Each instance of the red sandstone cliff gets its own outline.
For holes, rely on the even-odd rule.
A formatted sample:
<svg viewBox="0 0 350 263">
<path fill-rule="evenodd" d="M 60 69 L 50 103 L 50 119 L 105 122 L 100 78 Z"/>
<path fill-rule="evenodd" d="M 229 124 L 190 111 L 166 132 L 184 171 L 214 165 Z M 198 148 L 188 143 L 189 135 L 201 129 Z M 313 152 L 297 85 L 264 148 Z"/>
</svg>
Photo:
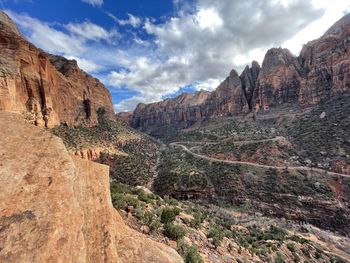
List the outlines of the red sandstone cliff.
<svg viewBox="0 0 350 263">
<path fill-rule="evenodd" d="M 1 51 L 0 66 L 0 110 L 2 110 L 20 113 L 37 125 L 51 127 L 60 123 L 93 125 L 97 123 L 97 108 L 104 107 L 110 119 L 114 117 L 111 96 L 108 90 L 96 79 L 82 71 L 74 60 L 68 60 L 64 58 L 50 55 L 37 48 L 26 40 L 19 32 L 16 26 L 4 12 L 0 12 L 0 47 Z"/>
<path fill-rule="evenodd" d="M 244 113 L 251 111 L 267 110 L 271 107 L 287 103 L 306 105 L 311 105 L 332 97 L 333 95 L 350 91 L 350 15 L 346 15 L 336 23 L 320 38 L 310 42 L 304 46 L 298 57 L 293 56 L 288 49 L 276 48 L 270 49 L 266 54 L 261 67 L 254 61 L 251 68 L 246 67 L 240 76 L 233 70 L 228 78 L 214 91 L 210 93 L 206 93 L 202 100 L 197 102 L 195 106 L 188 105 L 186 101 L 182 102 L 182 94 L 177 98 L 147 105 L 141 104 L 137 107 L 129 121 L 133 127 L 145 130 L 149 127 L 167 124 L 183 127 L 187 127 L 202 119 L 214 116 L 225 116 Z M 185 94 L 190 97 L 195 95 Z"/>
</svg>

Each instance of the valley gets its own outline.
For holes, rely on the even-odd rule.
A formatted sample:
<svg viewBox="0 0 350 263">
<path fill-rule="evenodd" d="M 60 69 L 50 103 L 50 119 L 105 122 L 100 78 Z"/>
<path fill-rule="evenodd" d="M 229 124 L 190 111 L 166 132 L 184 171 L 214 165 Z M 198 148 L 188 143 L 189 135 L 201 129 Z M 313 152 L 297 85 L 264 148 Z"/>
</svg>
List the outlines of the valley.
<svg viewBox="0 0 350 263">
<path fill-rule="evenodd" d="M 80 69 L 77 61 L 48 53 L 30 43 L 7 14 L 0 11 L 0 144 L 0 197 L 0 262 L 20 263 L 69 262 L 93 263 L 97 262 L 212 263 L 285 263 L 350 263 L 350 15 L 345 15 L 320 37 L 305 44 L 297 57 L 282 47 L 268 49 L 261 66 L 255 60 L 240 73 L 233 69 L 227 78 L 211 91 L 201 90 L 178 94 L 158 102 L 138 104 L 133 112 L 115 113 L 111 92 L 97 79 Z M 112 76 L 128 72 L 121 67 L 119 72 L 113 72 Z"/>
</svg>

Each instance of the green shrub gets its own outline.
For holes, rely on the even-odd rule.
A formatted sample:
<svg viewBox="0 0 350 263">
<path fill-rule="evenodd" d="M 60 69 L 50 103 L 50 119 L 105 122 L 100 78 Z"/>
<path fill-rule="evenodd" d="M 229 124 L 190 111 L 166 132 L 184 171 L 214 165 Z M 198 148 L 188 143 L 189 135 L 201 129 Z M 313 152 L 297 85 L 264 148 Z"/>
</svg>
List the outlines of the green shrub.
<svg viewBox="0 0 350 263">
<path fill-rule="evenodd" d="M 142 201 L 146 203 L 150 203 L 153 204 L 155 203 L 155 199 L 156 199 L 155 195 L 148 194 L 146 193 L 142 190 L 138 193 L 138 198 L 141 202 Z"/>
<path fill-rule="evenodd" d="M 164 224 L 170 223 L 174 221 L 177 215 L 179 215 L 180 211 L 178 208 L 164 208 L 162 211 L 161 218 L 161 222 Z"/>
<path fill-rule="evenodd" d="M 130 206 L 137 207 L 139 204 L 139 202 L 135 197 L 119 193 L 112 193 L 112 202 L 114 207 L 121 210 L 126 210 L 128 206 Z"/>
<path fill-rule="evenodd" d="M 160 228 L 161 224 L 159 219 L 158 218 L 154 218 L 154 219 L 150 225 L 149 224 L 150 230 L 152 232 L 153 232 Z"/>
<path fill-rule="evenodd" d="M 200 212 L 195 212 L 193 215 L 193 220 L 190 221 L 190 225 L 191 227 L 196 228 L 198 229 L 203 221 L 204 221 L 204 215 Z"/>
<path fill-rule="evenodd" d="M 300 258 L 297 253 L 293 252 L 292 255 L 293 255 L 293 259 L 295 263 L 299 263 L 301 261 Z"/>
<path fill-rule="evenodd" d="M 222 227 L 215 225 L 210 230 L 207 236 L 208 238 L 212 238 L 212 244 L 216 247 L 220 246 L 221 243 L 225 235 L 225 233 Z"/>
<path fill-rule="evenodd" d="M 184 237 L 186 233 L 186 230 L 182 227 L 178 225 L 175 225 L 171 223 L 168 223 L 164 225 L 164 232 L 163 232 L 165 236 L 169 237 L 171 239 L 176 240 L 180 239 Z"/>
<path fill-rule="evenodd" d="M 301 250 L 304 255 L 309 258 L 310 256 L 309 247 L 302 247 Z"/>
<path fill-rule="evenodd" d="M 293 243 L 289 243 L 288 242 L 287 247 L 291 252 L 295 252 L 296 250 L 295 244 Z"/>
<path fill-rule="evenodd" d="M 274 261 L 275 259 L 275 263 L 284 263 L 285 261 L 284 256 L 279 252 L 277 252 Z"/>
<path fill-rule="evenodd" d="M 322 258 L 322 255 L 320 251 L 316 251 L 315 254 L 315 258 L 318 259 Z"/>
<path fill-rule="evenodd" d="M 197 247 L 193 245 L 193 246 L 188 245 L 184 240 L 180 240 L 177 244 L 177 250 L 179 254 L 183 257 L 185 263 L 203 263 L 203 261 L 198 251 Z"/>
<path fill-rule="evenodd" d="M 346 263 L 346 261 L 341 258 L 337 256 L 332 256 L 330 260 L 331 260 L 331 263 Z"/>
</svg>

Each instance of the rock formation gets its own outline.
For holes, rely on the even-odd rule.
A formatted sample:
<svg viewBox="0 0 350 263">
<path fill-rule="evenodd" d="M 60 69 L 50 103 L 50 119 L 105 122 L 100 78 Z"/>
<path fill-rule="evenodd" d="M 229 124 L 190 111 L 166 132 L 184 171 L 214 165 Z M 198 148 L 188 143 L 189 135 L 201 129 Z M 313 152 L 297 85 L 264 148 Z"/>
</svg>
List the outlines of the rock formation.
<svg viewBox="0 0 350 263">
<path fill-rule="evenodd" d="M 346 15 L 336 23 L 320 38 L 306 44 L 301 51 L 299 58 L 300 63 L 305 72 L 303 78 L 299 98 L 300 103 L 316 103 L 324 99 L 326 99 L 338 93 L 349 91 L 350 85 L 350 61 L 349 57 L 350 53 L 350 15 Z"/>
<path fill-rule="evenodd" d="M 208 98 L 210 92 L 204 91 L 202 90 L 193 94 L 184 93 L 177 97 L 173 99 L 167 99 L 163 101 L 146 105 L 141 103 L 136 108 L 131 119 L 132 126 L 137 127 L 145 127 L 154 125 L 177 124 L 185 127 L 192 124 L 202 117 L 202 113 L 201 106 Z"/>
<path fill-rule="evenodd" d="M 298 101 L 298 97 L 300 86 L 300 76 L 301 68 L 296 57 L 294 57 L 288 49 L 274 48 L 267 51 L 260 71 L 257 80 L 252 104 L 256 111 L 261 108 L 266 109 L 271 106 L 290 102 L 289 103 Z"/>
<path fill-rule="evenodd" d="M 114 118 L 111 96 L 108 90 L 96 79 L 82 71 L 78 66 L 76 61 L 50 55 L 37 48 L 26 40 L 19 32 L 16 26 L 4 12 L 0 12 L 0 46 L 1 50 L 0 67 L 0 110 L 22 113 L 28 119 L 37 125 L 51 127 L 60 123 L 75 124 L 83 124 L 92 125 L 97 123 L 97 108 L 104 107 L 109 117 Z"/>
<path fill-rule="evenodd" d="M 109 189 L 109 178 L 108 167 L 70 155 L 65 148 L 61 139 L 37 127 L 27 124 L 19 115 L 14 113 L 0 112 L 0 146 L 0 178 L 3 183 L 0 186 L 0 262 L 22 263 L 27 262 L 83 262 L 157 262 L 161 263 L 182 262 L 181 257 L 171 248 L 151 240 L 125 226 L 120 216 L 112 206 Z"/>
<path fill-rule="evenodd" d="M 245 97 L 244 91 L 241 80 L 238 74 L 234 69 L 230 73 L 229 77 L 219 85 L 217 89 L 210 94 L 205 102 L 202 106 L 202 110 L 205 116 L 225 116 L 249 111 L 248 103 Z"/>
<path fill-rule="evenodd" d="M 336 23 L 320 38 L 310 42 L 304 46 L 298 57 L 293 56 L 289 50 L 280 48 L 272 48 L 266 54 L 261 67 L 254 61 L 251 68 L 247 66 L 240 76 L 233 70 L 228 78 L 212 93 L 206 93 L 206 98 L 193 107 L 181 102 L 182 94 L 177 98 L 147 105 L 143 104 L 136 108 L 130 122 L 133 127 L 146 130 L 152 126 L 168 124 L 181 128 L 187 127 L 200 120 L 216 116 L 225 116 L 253 111 L 267 110 L 271 107 L 289 103 L 304 105 L 312 105 L 342 93 L 350 91 L 350 15 L 346 15 Z"/>
<path fill-rule="evenodd" d="M 252 67 L 246 66 L 240 77 L 242 84 L 242 85 L 249 108 L 249 110 L 252 110 L 252 101 L 254 93 L 257 87 L 257 80 L 259 75 L 260 69 L 260 65 L 255 61 L 252 62 Z"/>
</svg>

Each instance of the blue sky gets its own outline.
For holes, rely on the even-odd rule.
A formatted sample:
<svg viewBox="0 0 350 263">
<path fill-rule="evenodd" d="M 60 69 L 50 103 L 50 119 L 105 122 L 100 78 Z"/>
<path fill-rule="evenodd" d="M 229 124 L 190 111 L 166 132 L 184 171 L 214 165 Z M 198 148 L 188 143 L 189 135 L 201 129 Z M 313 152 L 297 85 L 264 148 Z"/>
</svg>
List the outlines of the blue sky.
<svg viewBox="0 0 350 263">
<path fill-rule="evenodd" d="M 305 42 L 320 36 L 349 10 L 350 0 L 247 0 L 243 1 L 233 0 L 64 0 L 57 1 L 46 0 L 0 0 L 0 7 L 8 13 L 18 25 L 21 31 L 32 43 L 50 53 L 62 55 L 70 59 L 76 59 L 80 67 L 100 80 L 110 89 L 116 111 L 133 110 L 139 102 L 148 103 L 177 95 L 183 92 L 193 92 L 200 89 L 213 90 L 228 74 L 233 67 L 239 72 L 254 59 L 261 63 L 268 48 L 281 46 L 288 48 L 297 55 Z"/>
</svg>

